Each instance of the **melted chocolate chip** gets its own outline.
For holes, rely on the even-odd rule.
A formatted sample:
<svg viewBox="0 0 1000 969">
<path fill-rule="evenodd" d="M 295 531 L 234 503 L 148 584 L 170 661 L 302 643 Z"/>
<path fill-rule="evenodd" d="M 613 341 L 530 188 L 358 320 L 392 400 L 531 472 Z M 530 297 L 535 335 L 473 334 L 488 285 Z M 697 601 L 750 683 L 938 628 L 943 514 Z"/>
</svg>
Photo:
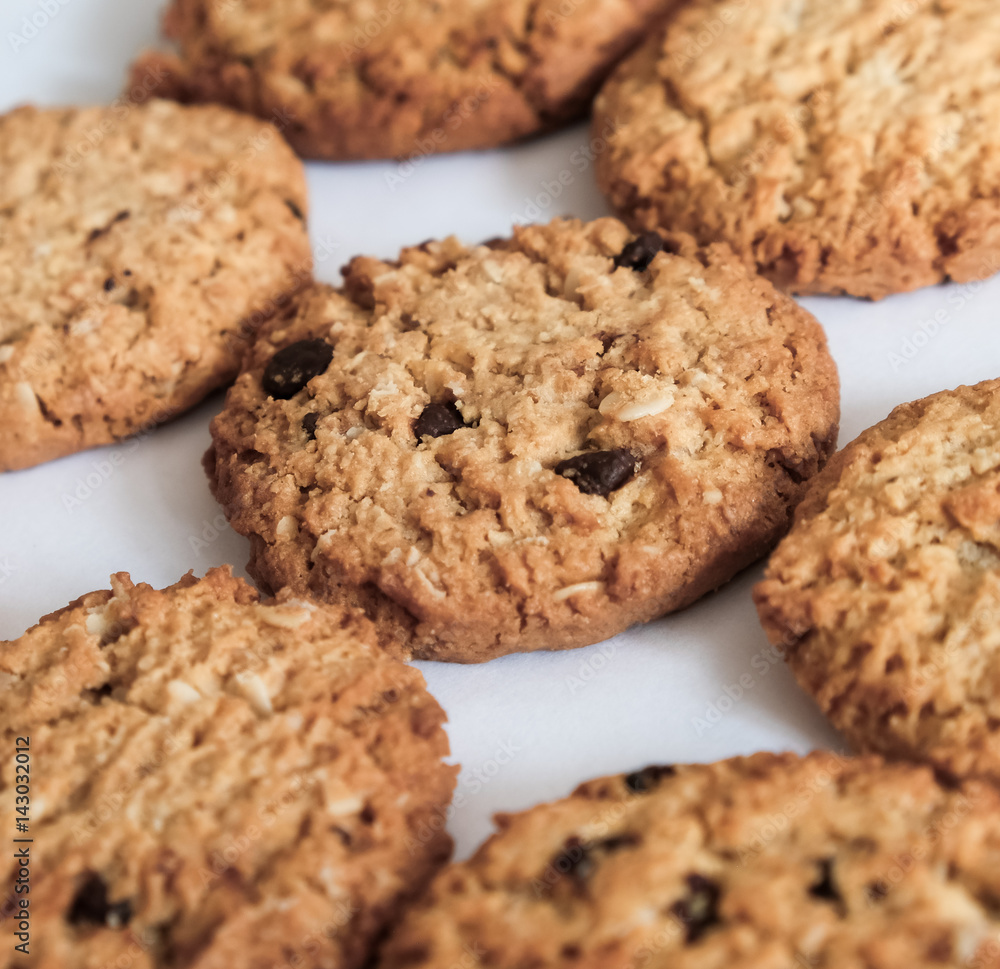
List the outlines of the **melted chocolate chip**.
<svg viewBox="0 0 1000 969">
<path fill-rule="evenodd" d="M 665 243 L 661 236 L 653 231 L 641 235 L 626 245 L 621 252 L 614 260 L 614 268 L 627 268 L 639 272 L 646 270 L 657 254 L 665 249 Z"/>
<path fill-rule="evenodd" d="M 718 910 L 718 903 L 721 892 L 717 883 L 697 873 L 687 875 L 688 894 L 672 906 L 671 913 L 686 926 L 686 941 L 691 944 L 701 938 L 709 928 L 719 923 Z"/>
<path fill-rule="evenodd" d="M 265 392 L 274 399 L 289 399 L 297 393 L 314 377 L 324 372 L 332 361 L 333 349 L 324 339 L 311 339 L 297 342 L 277 352 L 265 368 L 262 383 Z"/>
<path fill-rule="evenodd" d="M 104 291 L 109 292 L 115 288 L 115 281 L 113 277 L 109 277 L 103 282 L 103 287 Z"/>
<path fill-rule="evenodd" d="M 555 466 L 555 472 L 573 481 L 582 493 L 606 496 L 621 487 L 631 479 L 638 469 L 638 460 L 626 449 L 613 449 L 613 450 L 589 452 L 564 460 Z"/>
<path fill-rule="evenodd" d="M 301 423 L 302 428 L 306 433 L 309 440 L 315 440 L 316 434 L 316 427 L 319 416 L 317 413 L 310 412 L 303 417 Z"/>
<path fill-rule="evenodd" d="M 676 775 L 676 768 L 669 766 L 650 766 L 640 771 L 629 774 L 623 779 L 628 790 L 633 793 L 647 793 L 658 786 L 662 778 Z"/>
<path fill-rule="evenodd" d="M 415 421 L 413 426 L 414 434 L 418 440 L 426 435 L 435 438 L 452 433 L 465 425 L 462 417 L 455 403 L 430 403 Z"/>
<path fill-rule="evenodd" d="M 827 901 L 838 903 L 842 903 L 842 898 L 833 878 L 833 858 L 819 860 L 818 865 L 819 872 L 817 881 L 810 886 L 809 893 L 813 897 Z"/>
<path fill-rule="evenodd" d="M 108 897 L 108 886 L 98 874 L 91 874 L 77 891 L 66 917 L 67 921 L 72 925 L 91 925 L 108 926 L 113 928 L 125 925 L 132 919 L 132 906 L 128 900 L 111 903 Z"/>
<path fill-rule="evenodd" d="M 298 205 L 293 200 L 285 200 L 285 203 L 296 219 L 302 221 L 304 220 L 304 216 Z"/>
</svg>

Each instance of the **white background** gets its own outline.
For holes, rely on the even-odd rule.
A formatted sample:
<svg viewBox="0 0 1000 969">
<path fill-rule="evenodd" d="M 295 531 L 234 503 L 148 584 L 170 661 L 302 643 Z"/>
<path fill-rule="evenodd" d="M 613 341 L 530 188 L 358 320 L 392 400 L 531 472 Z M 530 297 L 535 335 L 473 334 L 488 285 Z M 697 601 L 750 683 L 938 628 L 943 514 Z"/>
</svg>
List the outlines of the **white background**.
<svg viewBox="0 0 1000 969">
<path fill-rule="evenodd" d="M 420 663 L 432 690 L 448 712 L 454 758 L 464 765 L 458 790 L 464 795 L 451 823 L 460 855 L 468 853 L 490 831 L 489 815 L 564 795 L 582 779 L 659 762 L 707 761 L 762 749 L 806 750 L 841 743 L 771 652 L 757 622 L 749 591 L 761 573 L 760 565 L 687 611 L 583 650 L 507 657 L 476 667 Z M 199 461 L 209 441 L 208 424 L 223 402 L 217 394 L 187 416 L 141 440 L 70 457 L 33 470 L 0 476 L 0 639 L 16 637 L 42 615 L 95 588 L 106 587 L 109 573 L 123 570 L 160 588 L 189 571 L 231 562 L 242 575 L 248 543 L 229 529 L 210 495 Z M 585 125 L 505 151 L 421 159 L 415 166 L 310 164 L 311 226 L 319 278 L 335 283 L 341 264 L 360 252 L 391 258 L 403 245 L 453 233 L 471 244 L 507 232 L 513 220 L 541 212 L 542 220 L 567 213 L 588 219 L 608 212 L 589 171 L 580 169 L 591 137 Z M 871 304 L 847 299 L 805 301 L 826 327 L 843 385 L 842 443 L 885 416 L 895 404 L 960 384 L 1000 376 L 1000 282 L 936 288 Z M 157 39 L 159 3 L 151 0 L 1 0 L 0 5 L 0 111 L 26 101 L 44 104 L 107 103 L 120 93 L 130 58 Z M 58 14 L 29 38 L 23 20 L 58 5 Z M 569 170 L 559 198 L 546 197 L 545 188 Z"/>
</svg>

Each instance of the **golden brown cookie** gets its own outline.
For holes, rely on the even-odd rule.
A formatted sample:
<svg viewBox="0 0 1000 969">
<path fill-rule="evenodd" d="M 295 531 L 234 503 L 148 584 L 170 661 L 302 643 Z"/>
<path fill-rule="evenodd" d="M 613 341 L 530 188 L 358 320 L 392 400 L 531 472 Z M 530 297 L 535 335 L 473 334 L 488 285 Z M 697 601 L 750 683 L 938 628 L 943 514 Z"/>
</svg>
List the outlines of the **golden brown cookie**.
<svg viewBox="0 0 1000 969">
<path fill-rule="evenodd" d="M 104 967 L 223 969 L 299 965 L 352 969 L 366 964 L 373 941 L 451 851 L 439 823 L 452 792 L 455 770 L 440 760 L 448 751 L 443 712 L 426 691 L 420 673 L 384 656 L 363 616 L 285 596 L 263 604 L 246 584 L 220 568 L 200 580 L 189 576 L 164 591 L 132 583 L 124 572 L 112 577 L 112 590 L 88 594 L 0 648 L 4 756 L 0 769 L 0 825 L 6 837 L 31 838 L 6 847 L 1 867 L 6 939 L 0 966 L 39 969 L 90 969 Z M 11 900 L 29 927 L 29 950 L 13 950 Z"/>
<path fill-rule="evenodd" d="M 917 0 L 693 0 L 614 74 L 595 102 L 595 126 L 614 131 L 597 163 L 599 182 L 616 209 L 636 228 L 666 227 L 693 232 L 702 242 L 723 240 L 782 288 L 801 293 L 842 293 L 875 298 L 952 279 L 963 282 L 988 277 L 1000 269 L 1000 64 L 1000 7 L 992 0 L 933 3 Z"/>
<path fill-rule="evenodd" d="M 459 0 L 357 0 L 320 4 L 304 0 L 174 0 L 166 15 L 165 32 L 179 47 L 179 55 L 148 52 L 133 66 L 133 84 L 156 76 L 160 93 L 187 101 L 219 101 L 275 121 L 303 157 L 335 159 L 388 158 L 494 146 L 558 126 L 585 113 L 602 78 L 673 0 L 498 0 L 472 4 Z"/>
<path fill-rule="evenodd" d="M 688 239 L 634 238 L 620 221 L 563 221 L 517 229 L 513 239 L 469 248 L 452 239 L 404 250 L 396 263 L 357 257 L 346 269 L 343 290 L 318 287 L 263 332 L 214 426 L 207 466 L 214 491 L 235 529 L 251 538 L 251 572 L 262 586 L 364 607 L 389 647 L 418 657 L 474 662 L 512 651 L 564 648 L 592 643 L 690 603 L 765 553 L 790 524 L 791 508 L 835 444 L 839 405 L 837 375 L 820 328 L 811 316 L 761 278 L 749 275 L 726 247 L 696 248 Z"/>
<path fill-rule="evenodd" d="M 663 767 L 585 783 L 569 798 L 497 820 L 499 830 L 470 860 L 444 869 L 392 933 L 378 969 L 522 969 L 526 968 L 728 969 L 813 967 L 997 969 L 1000 962 L 1000 797 L 990 785 L 972 782 L 958 789 L 940 786 L 927 768 L 882 764 L 876 757 L 852 761 L 821 752 L 804 758 L 763 754 L 706 765 Z"/>
<path fill-rule="evenodd" d="M 186 108 L 168 101 L 120 102 L 104 109 L 19 109 L 0 118 L 0 471 L 22 468 L 144 431 L 179 414 L 234 376 L 253 330 L 311 278 L 311 254 L 302 216 L 307 206 L 303 167 L 272 126 L 218 107 Z"/>
<path fill-rule="evenodd" d="M 949 776 L 983 776 L 1000 782 L 1000 381 L 993 380 L 903 405 L 840 452 L 812 483 L 798 511 L 794 528 L 775 552 L 754 597 L 770 640 L 782 648 L 799 682 L 856 749 L 928 763 Z"/>
</svg>

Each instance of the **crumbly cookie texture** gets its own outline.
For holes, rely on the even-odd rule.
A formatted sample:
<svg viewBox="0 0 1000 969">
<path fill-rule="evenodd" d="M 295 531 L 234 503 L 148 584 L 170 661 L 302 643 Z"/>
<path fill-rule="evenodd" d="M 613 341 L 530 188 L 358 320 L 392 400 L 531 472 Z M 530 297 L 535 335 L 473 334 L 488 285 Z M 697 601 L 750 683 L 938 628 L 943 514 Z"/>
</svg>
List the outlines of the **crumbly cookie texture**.
<svg viewBox="0 0 1000 969">
<path fill-rule="evenodd" d="M 311 278 L 311 254 L 302 216 L 307 206 L 304 173 L 300 162 L 272 126 L 219 107 L 186 108 L 166 100 L 88 109 L 16 109 L 0 119 L 0 470 L 18 469 L 141 432 L 180 413 L 235 376 L 251 332 Z"/>
<path fill-rule="evenodd" d="M 469 861 L 446 867 L 392 933 L 378 969 L 572 967 L 648 967 L 679 969 L 810 966 L 909 969 L 915 966 L 1000 967 L 1000 814 L 1000 797 L 991 786 L 977 781 L 958 789 L 938 785 L 929 769 L 905 765 L 883 766 L 877 758 L 850 760 L 819 752 L 808 756 L 762 754 L 708 765 L 657 768 L 586 783 L 565 800 L 496 819 L 499 830 Z"/>
<path fill-rule="evenodd" d="M 382 158 L 494 146 L 554 127 L 585 113 L 604 75 L 675 0 L 458 0 L 363 0 L 318 4 L 308 0 L 173 0 L 165 19 L 165 33 L 179 45 L 179 56 L 149 51 L 133 65 L 133 85 L 154 79 L 161 93 L 187 101 L 219 101 L 278 122 L 291 144 L 305 157 L 336 159 Z"/>
<path fill-rule="evenodd" d="M 614 131 L 596 166 L 601 187 L 624 218 L 636 227 L 665 226 L 692 232 L 702 241 L 724 240 L 779 286 L 798 293 L 843 293 L 874 298 L 950 280 L 983 279 L 1000 269 L 1000 64 L 996 54 L 1000 7 L 992 0 L 900 3 L 896 0 L 693 0 L 614 73 L 595 101 L 595 126 Z"/>
<path fill-rule="evenodd" d="M 220 568 L 199 581 L 190 576 L 162 591 L 132 583 L 124 572 L 112 577 L 112 590 L 88 594 L 0 648 L 3 738 L 9 753 L 0 767 L 0 825 L 15 831 L 15 737 L 27 737 L 30 750 L 30 960 L 4 945 L 0 966 L 66 969 L 126 965 L 143 969 L 260 967 L 291 964 L 351 969 L 365 965 L 375 938 L 448 855 L 451 845 L 439 822 L 451 795 L 455 769 L 442 764 L 448 749 L 443 712 L 426 691 L 419 672 L 389 659 L 377 646 L 369 622 L 355 614 L 285 596 L 262 604 L 251 587 Z M 13 899 L 17 865 L 11 849 L 1 867 L 5 898 Z"/>
<path fill-rule="evenodd" d="M 688 239 L 633 238 L 623 223 L 606 219 L 519 228 L 513 238 L 467 249 L 454 238 L 404 250 L 396 263 L 357 257 L 346 269 L 343 290 L 318 287 L 262 333 L 214 426 L 206 464 L 215 494 L 235 528 L 252 539 L 251 573 L 263 585 L 363 607 L 379 627 L 386 646 L 419 657 L 471 662 L 513 651 L 566 648 L 594 642 L 688 604 L 764 554 L 790 524 L 792 506 L 834 446 L 839 408 L 837 374 L 814 318 L 759 277 L 752 277 L 724 246 L 698 250 Z"/>
<path fill-rule="evenodd" d="M 782 648 L 799 682 L 856 749 L 928 763 L 950 776 L 980 776 L 1000 780 L 1000 379 L 903 405 L 840 452 L 814 481 L 798 511 L 794 528 L 774 554 L 755 596 L 762 623 L 771 641 Z"/>
</svg>

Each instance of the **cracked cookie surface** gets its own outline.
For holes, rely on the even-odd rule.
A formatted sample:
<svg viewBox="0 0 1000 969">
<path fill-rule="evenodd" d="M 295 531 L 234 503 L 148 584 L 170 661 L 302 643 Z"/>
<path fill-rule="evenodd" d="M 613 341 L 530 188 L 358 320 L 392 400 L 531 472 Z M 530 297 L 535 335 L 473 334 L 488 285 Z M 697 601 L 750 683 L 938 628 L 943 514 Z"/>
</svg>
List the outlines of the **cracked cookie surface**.
<svg viewBox="0 0 1000 969">
<path fill-rule="evenodd" d="M 800 684 L 856 749 L 928 763 L 950 776 L 982 776 L 1000 782 L 1000 379 L 904 404 L 837 454 L 811 485 L 797 513 L 795 526 L 773 555 L 754 597 L 770 640 L 781 647 Z"/>
<path fill-rule="evenodd" d="M 378 964 L 381 969 L 572 967 L 625 967 L 659 969 L 814 966 L 901 969 L 927 965 L 992 969 L 1000 966 L 1000 916 L 995 905 L 1000 889 L 1000 797 L 990 785 L 974 782 L 956 790 L 938 785 L 929 769 L 819 753 L 808 756 L 762 754 L 713 764 L 657 768 L 585 783 L 569 798 L 497 819 L 498 832 L 469 860 L 444 869 L 392 933 Z"/>
<path fill-rule="evenodd" d="M 303 157 L 337 159 L 384 158 L 496 146 L 555 126 L 585 114 L 600 80 L 673 0 L 374 0 L 323 3 L 307 0 L 174 0 L 165 18 L 165 32 L 179 46 L 179 56 L 150 51 L 133 66 L 133 84 L 157 78 L 160 93 L 190 101 L 219 101 L 275 121 Z"/>
<path fill-rule="evenodd" d="M 780 287 L 799 293 L 842 293 L 875 298 L 940 282 L 981 279 L 1000 271 L 1000 67 L 995 38 L 1000 35 L 1000 8 L 991 0 L 901 3 L 896 0 L 698 0 L 686 5 L 608 80 L 595 102 L 595 129 L 614 131 L 597 163 L 598 182 L 617 210 L 636 228 L 666 227 L 694 233 L 702 242 L 724 240 Z"/>
<path fill-rule="evenodd" d="M 219 568 L 200 580 L 189 576 L 162 592 L 114 575 L 111 590 L 89 593 L 0 648 L 3 737 L 12 752 L 16 737 L 28 737 L 30 752 L 30 960 L 5 947 L 0 966 L 56 969 L 127 965 L 140 969 L 263 967 L 289 963 L 349 969 L 365 965 L 374 938 L 449 855 L 451 844 L 438 823 L 451 797 L 455 770 L 440 760 L 448 751 L 443 712 L 426 691 L 420 672 L 385 657 L 364 617 L 286 596 L 264 604 L 247 584 Z M 14 754 L 0 768 L 0 824 L 15 831 Z M 17 865 L 10 851 L 0 867 L 5 898 L 12 899 Z"/>
<path fill-rule="evenodd" d="M 388 648 L 418 657 L 473 662 L 514 651 L 564 648 L 592 643 L 694 601 L 764 554 L 790 524 L 790 508 L 834 446 L 839 408 L 837 374 L 816 320 L 764 280 L 749 275 L 724 246 L 698 250 L 686 239 L 637 240 L 615 219 L 561 222 L 517 229 L 514 238 L 468 249 L 453 238 L 404 250 L 394 264 L 361 256 L 347 266 L 343 290 L 317 287 L 263 331 L 213 427 L 213 446 L 205 460 L 214 492 L 235 528 L 251 538 L 251 572 L 264 588 L 282 588 L 363 607 L 376 623 Z"/>
<path fill-rule="evenodd" d="M 16 109 L 0 119 L 0 470 L 18 469 L 142 432 L 179 414 L 235 375 L 252 329 L 311 278 L 311 249 L 302 219 L 308 205 L 302 164 L 271 126 L 216 106 L 186 108 L 169 101 L 119 102 L 110 107 L 89 109 Z"/>
</svg>

